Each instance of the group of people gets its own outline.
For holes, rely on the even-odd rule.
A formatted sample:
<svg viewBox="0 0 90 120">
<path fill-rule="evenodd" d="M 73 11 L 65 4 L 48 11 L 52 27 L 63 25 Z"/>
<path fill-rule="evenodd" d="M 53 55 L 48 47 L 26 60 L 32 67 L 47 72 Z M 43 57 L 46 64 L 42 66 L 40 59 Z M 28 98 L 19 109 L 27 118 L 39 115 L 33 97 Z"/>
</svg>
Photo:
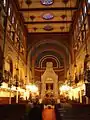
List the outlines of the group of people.
<svg viewBox="0 0 90 120">
<path fill-rule="evenodd" d="M 26 114 L 25 112 L 24 119 L 22 120 L 42 120 L 42 107 L 38 104 L 36 103 L 38 102 L 29 102 L 26 107 Z"/>
<path fill-rule="evenodd" d="M 49 105 L 48 107 L 44 109 L 44 105 L 42 104 L 38 104 L 35 102 L 30 102 L 27 104 L 26 111 L 26 117 L 25 115 L 24 120 L 55 120 L 55 113 L 54 109 L 52 109 Z"/>
</svg>

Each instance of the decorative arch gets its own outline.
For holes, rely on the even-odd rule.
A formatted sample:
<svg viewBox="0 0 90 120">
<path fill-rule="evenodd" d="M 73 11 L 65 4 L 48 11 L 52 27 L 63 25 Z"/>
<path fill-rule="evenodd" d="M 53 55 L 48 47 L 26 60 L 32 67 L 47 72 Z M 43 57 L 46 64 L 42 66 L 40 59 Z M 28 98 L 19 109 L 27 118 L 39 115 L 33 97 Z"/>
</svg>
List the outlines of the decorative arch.
<svg viewBox="0 0 90 120">
<path fill-rule="evenodd" d="M 62 58 L 62 60 L 66 59 L 66 56 L 64 54 L 63 51 L 59 51 L 55 49 L 49 48 L 48 49 L 40 50 L 38 51 L 38 54 L 36 56 L 34 56 L 34 58 L 31 59 L 34 59 L 34 61 L 37 60 L 38 58 L 40 58 L 40 54 L 44 53 L 44 52 L 52 52 L 52 56 L 53 54 L 56 53 L 56 55 L 55 56 L 57 57 L 57 59 L 59 59 L 60 60 Z M 44 56 L 46 56 L 45 54 Z M 60 59 L 58 57 L 60 57 Z M 52 51 L 53 51 L 53 52 Z M 61 55 L 60 55 L 61 54 Z M 42 55 L 41 55 L 42 56 Z M 58 55 L 58 56 L 57 55 Z M 60 57 L 61 56 L 61 57 Z M 39 59 L 40 60 L 40 59 Z"/>
<path fill-rule="evenodd" d="M 59 42 L 59 41 L 48 39 L 45 40 L 37 42 L 39 43 L 34 44 L 34 46 L 31 46 L 31 50 L 28 52 L 31 53 L 30 57 L 31 56 L 32 59 L 32 54 L 34 55 L 36 50 L 37 53 L 39 47 L 39 50 L 41 46 L 47 44 L 47 45 L 51 45 L 52 47 L 52 44 L 57 47 L 56 48 L 56 50 L 58 45 L 59 49 L 60 52 L 60 50 L 63 51 L 63 54 L 67 54 L 66 55 L 68 59 L 67 59 L 70 63 L 71 61 L 71 57 L 72 55 L 70 49 L 66 46 L 68 46 L 66 42 L 66 44 L 62 43 Z M 47 48 L 46 47 L 46 49 L 47 49 Z"/>
<path fill-rule="evenodd" d="M 38 41 L 40 42 L 34 43 L 31 47 L 30 45 L 30 50 L 28 51 L 33 51 L 34 48 L 36 48 L 41 45 L 46 43 L 48 44 L 52 43 L 51 44 L 53 43 L 54 45 L 58 45 L 62 48 L 66 50 L 66 53 L 71 54 L 70 49 L 69 51 L 68 44 L 66 42 L 62 43 L 60 41 L 49 39 L 46 39 L 42 40 Z"/>
<path fill-rule="evenodd" d="M 67 63 L 65 64 L 65 62 L 68 62 L 66 61 L 66 56 L 63 53 L 61 57 L 62 57 L 62 60 L 63 60 L 64 73 L 66 74 L 66 71 L 67 71 L 67 67 L 69 67 L 67 66 Z M 40 51 L 38 51 L 39 52 L 39 56 L 38 55 L 36 56 L 35 60 L 37 60 L 39 58 L 38 62 L 42 57 L 44 57 L 45 55 L 43 56 L 41 55 L 42 56 L 40 59 L 40 54 L 41 54 L 46 51 L 46 52 L 48 51 L 48 52 L 51 51 L 52 53 L 53 49 L 48 49 L 48 50 L 45 49 L 44 51 L 43 50 L 42 51 L 40 50 Z M 60 55 L 62 53 L 61 51 L 57 51 L 55 48 L 54 52 L 56 52 L 56 54 L 58 54 L 60 56 Z M 36 64 L 34 62 L 36 62 L 36 61 L 33 62 L 34 65 Z M 59 60 L 57 56 L 54 56 L 57 57 L 58 60 L 60 61 L 60 59 Z M 61 53 L 60 52 L 61 52 Z M 61 65 L 62 65 L 62 64 Z"/>
<path fill-rule="evenodd" d="M 54 59 L 55 60 L 57 64 L 57 68 L 61 67 L 60 66 L 60 62 L 56 56 L 52 55 L 47 55 L 43 57 L 42 57 L 39 62 L 39 66 L 42 67 L 42 64 L 45 59 L 50 58 Z"/>
</svg>

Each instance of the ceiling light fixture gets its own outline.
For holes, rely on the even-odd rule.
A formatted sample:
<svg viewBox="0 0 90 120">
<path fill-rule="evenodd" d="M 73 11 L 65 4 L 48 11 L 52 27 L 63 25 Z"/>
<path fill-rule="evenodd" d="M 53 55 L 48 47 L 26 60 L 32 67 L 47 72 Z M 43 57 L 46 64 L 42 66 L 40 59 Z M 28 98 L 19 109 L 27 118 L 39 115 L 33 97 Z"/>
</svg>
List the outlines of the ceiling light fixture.
<svg viewBox="0 0 90 120">
<path fill-rule="evenodd" d="M 30 15 L 30 19 L 33 21 L 35 18 L 36 17 L 32 15 L 31 17 Z"/>
<path fill-rule="evenodd" d="M 35 32 L 38 28 L 37 27 L 33 27 L 33 29 Z"/>
<path fill-rule="evenodd" d="M 67 17 L 64 13 L 61 17 L 63 18 L 61 19 L 65 19 Z"/>
<path fill-rule="evenodd" d="M 20 6 L 22 9 L 23 1 L 24 0 L 21 0 L 20 2 Z"/>
<path fill-rule="evenodd" d="M 28 7 L 28 22 L 29 20 L 29 7 L 32 3 L 32 1 L 30 0 L 24 0 Z"/>
<path fill-rule="evenodd" d="M 70 1 L 68 0 L 63 0 L 62 1 L 65 5 L 65 9 L 67 5 L 67 3 Z M 67 10 L 65 10 L 65 16 L 62 17 L 66 18 L 66 22 L 67 20 Z M 67 31 L 67 21 L 66 23 L 66 26 L 65 27 Z M 64 29 L 63 27 L 62 31 Z"/>
<path fill-rule="evenodd" d="M 30 5 L 31 3 L 32 5 L 32 1 L 30 0 L 25 0 L 25 2 L 29 7 Z"/>
<path fill-rule="evenodd" d="M 63 31 L 65 27 L 63 26 L 60 27 L 61 31 Z"/>
</svg>

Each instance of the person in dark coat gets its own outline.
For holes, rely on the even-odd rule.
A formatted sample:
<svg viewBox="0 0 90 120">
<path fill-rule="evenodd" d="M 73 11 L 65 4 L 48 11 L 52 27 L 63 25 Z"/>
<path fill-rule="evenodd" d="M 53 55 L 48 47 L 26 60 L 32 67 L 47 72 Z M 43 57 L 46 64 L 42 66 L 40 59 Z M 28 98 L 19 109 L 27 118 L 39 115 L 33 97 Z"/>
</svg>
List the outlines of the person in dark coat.
<svg viewBox="0 0 90 120">
<path fill-rule="evenodd" d="M 35 103 L 34 102 L 34 106 L 30 111 L 28 115 L 28 120 L 42 120 L 42 112 L 40 106 Z"/>
</svg>

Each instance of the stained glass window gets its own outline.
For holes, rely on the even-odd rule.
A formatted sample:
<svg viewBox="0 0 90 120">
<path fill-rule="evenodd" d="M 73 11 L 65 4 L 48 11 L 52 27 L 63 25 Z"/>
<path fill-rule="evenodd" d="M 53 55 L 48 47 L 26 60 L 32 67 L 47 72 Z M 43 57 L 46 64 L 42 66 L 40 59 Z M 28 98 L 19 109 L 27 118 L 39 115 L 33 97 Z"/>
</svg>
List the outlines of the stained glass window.
<svg viewBox="0 0 90 120">
<path fill-rule="evenodd" d="M 8 14 L 10 17 L 11 10 L 10 6 L 8 10 Z"/>
<path fill-rule="evenodd" d="M 90 3 L 90 0 L 88 0 L 88 3 Z"/>
<path fill-rule="evenodd" d="M 3 4 L 5 8 L 6 5 L 6 0 L 3 0 Z"/>
<path fill-rule="evenodd" d="M 51 5 L 53 2 L 53 0 L 40 0 L 40 2 L 44 5 Z"/>
<path fill-rule="evenodd" d="M 43 29 L 47 31 L 49 31 L 53 30 L 53 27 L 49 25 L 46 25 L 46 27 L 45 25 Z"/>
<path fill-rule="evenodd" d="M 84 8 L 84 12 L 86 15 L 87 10 L 86 5 Z"/>
<path fill-rule="evenodd" d="M 53 18 L 54 17 L 53 14 L 49 13 L 46 13 L 42 15 L 42 18 L 46 20 L 49 20 Z"/>
<path fill-rule="evenodd" d="M 12 20 L 12 22 L 13 24 L 15 19 L 13 15 Z"/>
</svg>

